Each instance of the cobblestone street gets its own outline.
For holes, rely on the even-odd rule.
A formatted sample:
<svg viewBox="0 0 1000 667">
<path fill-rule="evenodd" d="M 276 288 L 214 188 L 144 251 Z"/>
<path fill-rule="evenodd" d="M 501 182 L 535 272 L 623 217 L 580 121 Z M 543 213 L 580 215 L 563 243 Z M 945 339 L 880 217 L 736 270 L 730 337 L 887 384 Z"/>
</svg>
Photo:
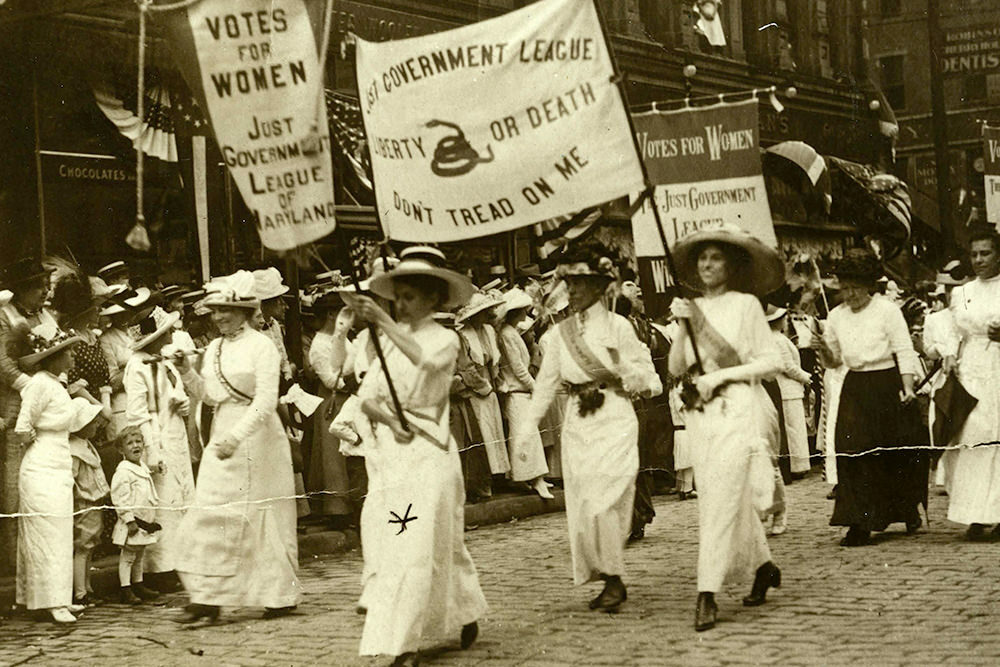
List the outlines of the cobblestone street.
<svg viewBox="0 0 1000 667">
<path fill-rule="evenodd" d="M 565 519 L 561 512 L 467 532 L 468 544 L 492 610 L 480 624 L 480 639 L 469 651 L 449 650 L 428 657 L 425 664 L 458 665 L 599 665 L 844 664 L 867 665 L 995 664 L 1000 662 L 997 591 L 999 545 L 962 542 L 962 527 L 945 523 L 946 498 L 931 494 L 931 525 L 910 539 L 896 526 L 867 547 L 847 550 L 836 545 L 841 532 L 826 525 L 832 502 L 824 499 L 828 487 L 815 475 L 790 487 L 789 532 L 771 540 L 776 561 L 783 569 L 783 587 L 770 593 L 766 606 L 744 609 L 739 600 L 749 589 L 749 580 L 718 595 L 721 621 L 714 631 L 698 634 L 693 631 L 697 536 L 696 501 L 679 502 L 675 496 L 657 498 L 657 517 L 642 542 L 629 548 L 629 599 L 617 616 L 587 611 L 586 601 L 598 591 L 597 585 L 575 588 L 571 585 Z M 273 621 L 259 620 L 259 610 L 225 610 L 222 623 L 188 630 L 172 622 L 184 600 L 178 596 L 165 607 L 107 605 L 87 611 L 73 628 L 19 618 L 0 620 L 0 664 L 177 665 L 382 665 L 390 661 L 359 658 L 356 653 L 364 617 L 355 614 L 362 557 L 356 551 L 304 564 L 301 573 L 305 594 L 297 616 Z"/>
</svg>

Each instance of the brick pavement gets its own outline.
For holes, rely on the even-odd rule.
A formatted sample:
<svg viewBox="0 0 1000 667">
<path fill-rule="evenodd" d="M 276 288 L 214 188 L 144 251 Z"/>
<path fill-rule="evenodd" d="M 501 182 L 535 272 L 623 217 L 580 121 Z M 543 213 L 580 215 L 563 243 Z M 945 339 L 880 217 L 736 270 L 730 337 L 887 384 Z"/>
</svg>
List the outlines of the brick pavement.
<svg viewBox="0 0 1000 667">
<path fill-rule="evenodd" d="M 678 502 L 675 497 L 657 498 L 657 516 L 644 541 L 629 548 L 629 600 L 617 616 L 588 611 L 585 604 L 599 586 L 572 587 L 564 519 L 560 513 L 469 531 L 467 541 L 492 610 L 481 624 L 480 640 L 468 651 L 449 650 L 430 657 L 426 664 L 459 666 L 628 665 L 880 665 L 995 664 L 1000 662 L 997 592 L 999 544 L 972 544 L 961 541 L 962 528 L 945 522 L 945 497 L 931 496 L 931 524 L 914 537 L 905 537 L 899 525 L 868 547 L 847 550 L 837 546 L 840 531 L 826 525 L 832 502 L 825 500 L 826 486 L 815 476 L 789 487 L 790 530 L 770 543 L 783 573 L 783 585 L 762 608 L 744 609 L 739 602 L 750 581 L 719 593 L 720 623 L 714 630 L 699 634 L 692 630 L 695 595 L 696 501 Z M 132 608 L 110 605 L 89 610 L 73 628 L 18 618 L 0 620 L 0 664 L 59 665 L 334 665 L 348 667 L 387 664 L 388 660 L 361 659 L 356 654 L 363 618 L 353 612 L 359 590 L 360 554 L 356 552 L 314 559 L 301 568 L 305 593 L 298 617 L 262 622 L 254 609 L 226 612 L 227 623 L 187 630 L 171 621 L 183 599 L 176 596 L 168 606 Z"/>
</svg>

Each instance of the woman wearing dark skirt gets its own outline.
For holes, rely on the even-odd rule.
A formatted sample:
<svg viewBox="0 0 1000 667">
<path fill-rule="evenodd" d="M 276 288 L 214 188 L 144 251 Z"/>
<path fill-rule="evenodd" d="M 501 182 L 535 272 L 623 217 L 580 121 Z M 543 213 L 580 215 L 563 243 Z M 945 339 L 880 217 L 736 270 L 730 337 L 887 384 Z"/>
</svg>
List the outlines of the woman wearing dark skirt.
<svg viewBox="0 0 1000 667">
<path fill-rule="evenodd" d="M 914 380 L 919 371 L 919 363 L 901 310 L 891 301 L 873 292 L 881 270 L 878 260 L 868 249 L 852 249 L 846 254 L 835 271 L 839 279 L 843 303 L 830 312 L 823 339 L 813 339 L 825 366 L 834 367 L 842 362 L 848 369 L 841 392 L 835 435 L 838 482 L 831 525 L 849 526 L 848 532 L 841 542 L 841 546 L 862 546 L 869 542 L 871 531 L 883 531 L 892 523 L 905 523 L 909 534 L 920 526 L 919 504 L 926 504 L 928 465 L 926 450 L 917 448 L 923 441 L 914 399 Z"/>
</svg>

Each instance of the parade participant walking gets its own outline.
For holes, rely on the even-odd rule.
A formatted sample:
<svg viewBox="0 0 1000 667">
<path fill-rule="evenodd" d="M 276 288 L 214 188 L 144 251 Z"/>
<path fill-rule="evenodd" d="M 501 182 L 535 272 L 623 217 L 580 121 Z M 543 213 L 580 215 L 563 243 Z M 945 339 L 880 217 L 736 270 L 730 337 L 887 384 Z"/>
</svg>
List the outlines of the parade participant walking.
<svg viewBox="0 0 1000 667">
<path fill-rule="evenodd" d="M 803 369 L 798 349 L 784 332 L 787 309 L 769 306 L 766 314 L 774 339 L 782 358 L 782 368 L 776 379 L 780 390 L 784 425 L 787 437 L 790 460 L 790 469 L 793 477 L 800 477 L 810 470 L 809 451 L 804 402 L 804 388 L 811 380 L 811 375 Z"/>
<path fill-rule="evenodd" d="M 444 268 L 444 256 L 434 248 L 414 247 L 403 251 L 398 267 L 371 280 L 371 292 L 395 302 L 398 323 L 368 296 L 344 297 L 360 319 L 375 324 L 384 336 L 385 371 L 377 361 L 370 367 L 358 392 L 363 413 L 373 425 L 379 464 L 374 495 L 379 506 L 365 508 L 382 516 L 372 527 L 378 552 L 371 555 L 375 575 L 366 586 L 367 614 L 360 647 L 361 655 L 395 655 L 394 665 L 415 664 L 421 650 L 460 634 L 463 647 L 470 646 L 478 632 L 477 620 L 486 612 L 486 603 L 479 586 L 477 573 L 464 543 L 464 493 L 460 461 L 455 441 L 451 435 L 448 398 L 459 348 L 458 336 L 433 320 L 433 312 L 463 304 L 473 292 L 472 284 L 463 276 Z M 398 420 L 389 393 L 387 377 L 393 380 L 409 429 Z"/>
<path fill-rule="evenodd" d="M 31 610 L 46 610 L 56 623 L 70 623 L 76 620 L 72 613 L 73 562 L 73 476 L 69 432 L 76 413 L 71 397 L 58 378 L 73 367 L 72 347 L 80 339 L 60 331 L 53 325 L 39 325 L 29 332 L 22 328 L 8 340 L 9 352 L 18 357 L 21 368 L 27 373 L 33 373 L 22 391 L 20 408 L 10 441 L 25 448 L 19 476 L 19 492 L 17 553 L 16 601 Z"/>
<path fill-rule="evenodd" d="M 508 427 L 511 432 L 527 417 L 534 380 L 529 369 L 530 357 L 527 346 L 516 328 L 526 317 L 533 302 L 530 296 L 519 288 L 513 288 L 504 295 L 504 301 L 498 312 L 498 318 L 502 323 L 499 332 L 499 345 L 501 360 L 496 392 L 501 396 Z M 549 499 L 553 498 L 543 477 L 548 471 L 541 437 L 536 428 L 534 432 L 525 432 L 523 440 L 509 439 L 509 456 L 511 467 L 510 478 L 516 482 L 526 482 L 543 498 Z"/>
<path fill-rule="evenodd" d="M 973 541 L 1000 537 L 1000 445 L 1000 395 L 996 392 L 1000 378 L 1000 247 L 1000 237 L 991 231 L 974 234 L 970 242 L 970 260 L 976 279 L 953 289 L 950 310 L 954 320 L 953 339 L 945 347 L 944 373 L 957 369 L 957 378 L 968 393 L 978 400 L 959 431 L 953 435 L 949 444 L 955 448 L 945 453 L 949 499 L 948 520 L 969 526 L 965 537 Z M 996 523 L 991 536 L 985 535 L 985 527 Z"/>
<path fill-rule="evenodd" d="M 171 341 L 174 326 L 180 318 L 179 314 L 164 312 L 158 322 L 151 316 L 138 325 L 144 337 L 135 342 L 133 354 L 125 368 L 123 384 L 127 396 L 126 424 L 139 428 L 145 443 L 143 461 L 151 472 L 159 502 L 155 516 L 162 529 L 155 543 L 151 543 L 145 554 L 146 583 L 151 587 L 166 592 L 177 590 L 180 585 L 175 573 L 179 552 L 185 549 L 186 538 L 178 530 L 186 508 L 194 498 L 194 480 L 188 438 L 186 418 L 190 411 L 190 403 L 178 370 L 171 360 L 159 358 Z"/>
<path fill-rule="evenodd" d="M 90 578 L 92 550 L 99 544 L 104 528 L 103 507 L 111 491 L 98 452 L 91 441 L 104 421 L 101 417 L 102 406 L 81 398 L 73 398 L 75 413 L 71 424 L 69 441 L 72 458 L 74 485 L 74 535 L 73 539 L 74 555 L 73 571 L 74 589 L 73 604 L 78 605 L 91 605 L 94 601 L 92 597 L 93 591 Z"/>
<path fill-rule="evenodd" d="M 512 471 L 503 427 L 502 414 L 498 397 L 495 391 L 495 379 L 498 372 L 499 352 L 493 350 L 488 329 L 492 310 L 503 302 L 480 292 L 476 292 L 456 313 L 456 326 L 467 347 L 470 359 L 479 377 L 476 383 L 484 389 L 489 388 L 485 393 L 478 391 L 469 397 L 471 406 L 478 422 L 478 426 L 483 439 L 493 475 L 506 475 Z"/>
<path fill-rule="evenodd" d="M 849 526 L 848 532 L 841 542 L 841 546 L 862 546 L 869 542 L 871 531 L 883 531 L 893 522 L 905 522 L 909 534 L 921 525 L 918 506 L 926 503 L 928 476 L 928 457 L 925 451 L 910 446 L 923 444 L 913 436 L 918 431 L 919 417 L 914 411 L 914 378 L 919 372 L 919 363 L 901 309 L 885 297 L 873 294 L 881 270 L 877 258 L 868 249 L 858 248 L 847 252 L 835 269 L 843 302 L 830 312 L 822 339 L 817 336 L 813 342 L 824 365 L 834 367 L 842 364 L 848 368 L 841 390 L 835 432 L 837 479 L 834 510 L 830 525 Z"/>
<path fill-rule="evenodd" d="M 265 619 L 288 614 L 298 603 L 296 511 L 290 447 L 277 413 L 280 355 L 269 337 L 248 327 L 248 321 L 260 303 L 253 294 L 253 275 L 242 271 L 209 283 L 205 304 L 213 310 L 213 319 L 222 336 L 209 343 L 200 375 L 194 372 L 186 357 L 177 357 L 185 387 L 191 395 L 215 407 L 209 442 L 201 461 L 193 505 L 185 515 L 179 529 L 187 544 L 175 565 L 191 601 L 181 622 L 218 618 L 220 606 L 265 607 Z"/>
<path fill-rule="evenodd" d="M 0 303 L 0 418 L 9 425 L 16 420 L 20 409 L 22 392 L 30 377 L 22 371 L 15 356 L 8 354 L 7 344 L 15 327 L 34 327 L 44 322 L 54 324 L 43 308 L 49 289 L 49 271 L 37 259 L 25 258 L 5 267 L 0 284 L 13 295 L 7 303 Z M 0 433 L 0 442 L 3 446 L 0 456 L 2 471 L 0 494 L 0 514 L 12 514 L 18 511 L 19 472 L 23 450 L 21 444 L 11 439 L 9 429 Z M 17 520 L 0 518 L 0 568 L 13 572 L 16 560 Z"/>
<path fill-rule="evenodd" d="M 625 546 L 630 532 L 638 464 L 638 421 L 631 401 L 636 398 L 657 395 L 663 390 L 647 348 L 639 341 L 629 321 L 608 311 L 601 299 L 615 278 L 613 265 L 605 247 L 595 244 L 580 247 L 566 254 L 556 273 L 567 284 L 572 314 L 545 334 L 544 354 L 526 420 L 515 426 L 515 437 L 524 442 L 536 429 L 562 386 L 570 393 L 561 435 L 563 474 L 574 582 L 577 586 L 600 579 L 606 583 L 601 593 L 589 603 L 590 608 L 614 612 L 626 600 L 627 592 L 621 577 L 625 574 Z"/>
<path fill-rule="evenodd" d="M 714 596 L 730 577 L 743 576 L 756 569 L 751 593 L 742 599 L 745 607 L 764 604 L 768 588 L 780 586 L 781 572 L 771 559 L 764 528 L 756 512 L 772 504 L 774 474 L 768 440 L 777 429 L 777 412 L 760 381 L 774 377 L 782 363 L 757 296 L 769 293 L 783 284 L 784 270 L 777 253 L 734 225 L 688 235 L 677 243 L 674 250 L 679 280 L 702 295 L 694 300 L 675 299 L 670 309 L 676 318 L 688 320 L 689 326 L 679 326 L 670 350 L 670 371 L 675 377 L 690 373 L 696 362 L 689 327 L 701 356 L 702 374 L 692 379 L 698 397 L 689 396 L 684 415 L 687 438 L 696 450 L 693 469 L 698 487 L 699 549 L 697 572 L 698 595 L 694 628 L 700 632 L 715 626 L 718 610 Z"/>
<path fill-rule="evenodd" d="M 113 543 L 121 548 L 118 567 L 121 603 L 134 605 L 158 598 L 158 593 L 144 586 L 144 558 L 146 550 L 157 543 L 161 535 L 161 525 L 156 521 L 158 501 L 151 472 L 143 460 L 146 447 L 140 427 L 128 425 L 117 435 L 117 444 L 123 458 L 113 476 L 111 486 L 111 499 L 116 509 L 117 519 L 112 538 Z"/>
</svg>

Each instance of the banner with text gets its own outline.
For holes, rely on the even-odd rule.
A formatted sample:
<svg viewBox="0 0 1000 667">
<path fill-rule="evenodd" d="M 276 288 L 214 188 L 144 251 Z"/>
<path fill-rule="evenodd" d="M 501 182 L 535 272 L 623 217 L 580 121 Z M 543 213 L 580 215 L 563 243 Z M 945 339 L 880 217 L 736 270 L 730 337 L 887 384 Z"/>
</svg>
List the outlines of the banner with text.
<svg viewBox="0 0 1000 667">
<path fill-rule="evenodd" d="M 778 247 L 761 168 L 757 100 L 743 102 L 667 112 L 653 112 L 634 115 L 633 120 L 641 152 L 651 181 L 655 186 L 653 200 L 659 209 L 666 239 L 671 246 L 679 239 L 695 231 L 732 224 L 744 229 L 769 246 Z M 653 202 L 647 199 L 632 218 L 633 233 L 637 257 L 662 257 L 664 252 L 652 209 Z"/>
<path fill-rule="evenodd" d="M 544 0 L 487 21 L 423 37 L 378 43 L 357 40 L 358 86 L 375 181 L 380 217 L 386 237 L 402 241 L 447 242 L 504 232 L 612 200 L 641 189 L 643 180 L 620 91 L 612 80 L 613 67 L 592 0 Z"/>
<path fill-rule="evenodd" d="M 987 221 L 996 225 L 1000 231 L 1000 127 L 983 126 L 984 169 L 986 209 Z"/>
<path fill-rule="evenodd" d="M 203 0 L 184 10 L 167 13 L 172 52 L 196 99 L 207 111 L 223 158 L 255 220 L 263 245 L 274 250 L 287 250 L 321 238 L 334 230 L 333 175 L 325 104 L 317 104 L 324 77 L 319 70 L 317 36 L 323 18 L 303 0 L 242 0 L 237 11 L 229 0 Z M 319 138 L 305 147 L 301 142 L 309 136 L 315 123 Z"/>
</svg>

